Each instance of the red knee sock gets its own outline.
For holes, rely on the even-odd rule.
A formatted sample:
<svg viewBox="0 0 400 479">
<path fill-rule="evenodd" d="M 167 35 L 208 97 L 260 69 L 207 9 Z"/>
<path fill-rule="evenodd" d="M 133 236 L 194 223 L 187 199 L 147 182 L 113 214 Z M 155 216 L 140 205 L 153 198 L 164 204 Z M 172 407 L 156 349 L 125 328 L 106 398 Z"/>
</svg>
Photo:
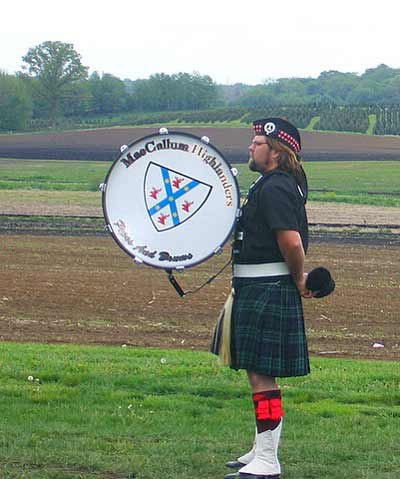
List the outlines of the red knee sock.
<svg viewBox="0 0 400 479">
<path fill-rule="evenodd" d="M 281 390 L 271 390 L 269 391 L 265 391 L 253 394 L 253 400 L 256 418 L 257 432 L 261 433 L 267 430 L 273 430 L 277 428 L 284 414 L 282 409 Z"/>
</svg>

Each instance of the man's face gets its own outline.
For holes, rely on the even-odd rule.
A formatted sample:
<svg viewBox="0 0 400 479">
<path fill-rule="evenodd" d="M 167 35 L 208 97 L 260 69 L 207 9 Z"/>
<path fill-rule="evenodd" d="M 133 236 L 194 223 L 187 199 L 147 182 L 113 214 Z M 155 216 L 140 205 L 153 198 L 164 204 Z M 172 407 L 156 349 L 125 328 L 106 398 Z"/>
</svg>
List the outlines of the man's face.
<svg viewBox="0 0 400 479">
<path fill-rule="evenodd" d="M 267 143 L 266 141 L 266 137 L 262 135 L 256 135 L 253 139 L 252 143 L 248 146 L 249 152 L 249 157 L 248 166 L 250 170 L 256 172 L 263 173 L 275 167 L 273 163 L 274 158 L 273 151 Z"/>
</svg>

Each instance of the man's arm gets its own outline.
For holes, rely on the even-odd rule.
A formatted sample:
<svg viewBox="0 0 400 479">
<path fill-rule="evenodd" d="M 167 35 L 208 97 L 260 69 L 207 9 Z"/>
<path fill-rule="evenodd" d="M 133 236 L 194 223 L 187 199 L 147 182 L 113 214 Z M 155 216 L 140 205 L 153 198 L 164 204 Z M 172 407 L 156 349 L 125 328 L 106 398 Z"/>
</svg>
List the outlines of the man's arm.
<svg viewBox="0 0 400 479">
<path fill-rule="evenodd" d="M 306 298 L 310 298 L 314 295 L 305 286 L 307 275 L 304 271 L 304 261 L 305 255 L 300 235 L 297 231 L 291 230 L 276 230 L 276 236 L 278 245 L 292 276 L 301 295 Z"/>
</svg>

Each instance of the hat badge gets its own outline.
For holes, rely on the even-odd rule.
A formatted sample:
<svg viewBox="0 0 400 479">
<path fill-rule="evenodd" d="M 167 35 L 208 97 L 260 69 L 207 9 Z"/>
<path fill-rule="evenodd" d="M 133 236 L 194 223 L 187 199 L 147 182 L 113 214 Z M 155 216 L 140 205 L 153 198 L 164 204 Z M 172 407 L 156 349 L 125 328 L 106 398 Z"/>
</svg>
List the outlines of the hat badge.
<svg viewBox="0 0 400 479">
<path fill-rule="evenodd" d="M 276 127 L 276 126 L 273 122 L 269 122 L 264 125 L 264 129 L 267 135 L 268 135 L 275 131 Z"/>
</svg>

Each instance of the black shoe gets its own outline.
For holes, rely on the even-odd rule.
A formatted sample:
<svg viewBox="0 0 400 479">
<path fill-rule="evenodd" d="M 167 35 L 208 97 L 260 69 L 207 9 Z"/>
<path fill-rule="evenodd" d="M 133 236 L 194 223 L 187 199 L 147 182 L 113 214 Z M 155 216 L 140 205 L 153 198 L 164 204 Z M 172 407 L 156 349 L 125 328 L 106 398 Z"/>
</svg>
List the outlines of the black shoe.
<svg viewBox="0 0 400 479">
<path fill-rule="evenodd" d="M 280 474 L 268 475 L 258 475 L 246 473 L 239 473 L 237 477 L 239 478 L 237 479 L 280 479 Z"/>
<path fill-rule="evenodd" d="M 245 473 L 241 473 L 237 472 L 235 473 L 231 473 L 224 476 L 224 479 L 280 479 L 280 474 L 274 475 L 257 475 Z"/>
<path fill-rule="evenodd" d="M 239 472 L 235 472 L 235 473 L 226 474 L 224 477 L 224 479 L 239 479 Z"/>
<path fill-rule="evenodd" d="M 230 461 L 225 464 L 226 467 L 233 469 L 239 469 L 245 466 L 247 464 L 238 461 L 236 460 L 232 461 Z"/>
</svg>

